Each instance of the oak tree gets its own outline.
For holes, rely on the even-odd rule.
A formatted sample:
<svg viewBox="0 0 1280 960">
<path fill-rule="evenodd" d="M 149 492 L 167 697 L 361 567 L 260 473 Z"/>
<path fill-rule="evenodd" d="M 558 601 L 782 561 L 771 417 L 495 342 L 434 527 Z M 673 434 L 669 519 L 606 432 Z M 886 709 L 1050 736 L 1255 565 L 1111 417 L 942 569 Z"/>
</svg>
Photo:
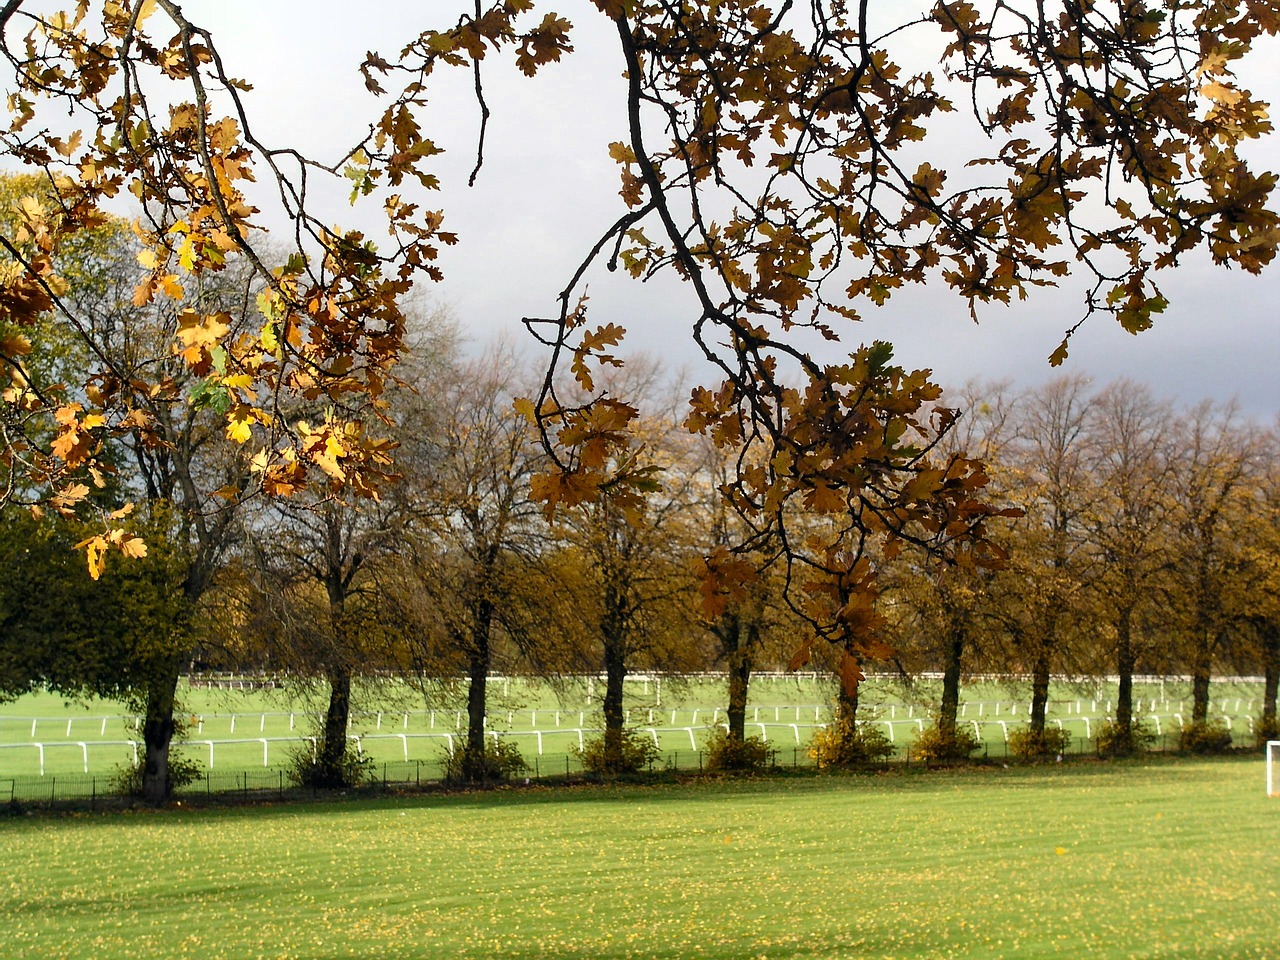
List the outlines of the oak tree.
<svg viewBox="0 0 1280 960">
<path fill-rule="evenodd" d="M 771 539 L 782 547 L 792 602 L 846 657 L 849 684 L 875 649 L 873 540 L 891 561 L 906 541 L 964 563 L 997 563 L 981 464 L 967 456 L 939 456 L 934 446 L 955 420 L 926 372 L 898 368 L 884 344 L 854 349 L 846 362 L 827 362 L 806 348 L 805 333 L 838 340 L 845 325 L 909 284 L 941 283 L 973 311 L 1081 277 L 1083 315 L 1109 313 L 1131 333 L 1148 328 L 1168 304 L 1155 279 L 1199 250 L 1218 264 L 1258 272 L 1274 258 L 1280 232 L 1272 202 L 1275 174 L 1258 170 L 1241 147 L 1271 130 L 1265 108 L 1235 77 L 1257 39 L 1280 29 L 1280 14 L 1271 0 L 1135 0 L 1119 4 L 942 1 L 883 12 L 865 0 L 595 0 L 585 15 L 607 19 L 627 88 L 610 154 L 619 166 L 620 207 L 611 227 L 585 247 L 552 315 L 525 321 L 550 353 L 546 381 L 521 409 L 542 429 L 555 466 L 537 489 L 550 510 L 633 494 L 651 479 L 632 452 L 639 407 L 592 376 L 600 364 L 614 363 L 622 326 L 589 319 L 584 289 L 594 268 L 621 268 L 639 279 L 669 271 L 687 282 L 691 334 L 718 375 L 692 394 L 687 426 L 748 454 L 724 496 L 754 527 L 743 551 Z M 0 6 L 0 43 L 11 71 L 8 124 L 0 132 L 0 152 L 47 177 L 52 200 L 22 201 L 20 229 L 0 240 L 13 259 L 2 298 L 9 321 L 27 331 L 49 314 L 78 331 L 82 323 L 56 265 L 60 248 L 103 222 L 105 203 L 127 193 L 139 204 L 137 304 L 169 300 L 182 311 L 179 346 L 183 361 L 227 402 L 226 435 L 247 447 L 263 490 L 282 495 L 314 481 L 373 496 L 391 468 L 378 407 L 405 336 L 401 297 L 455 235 L 410 191 L 438 186 L 430 161 L 440 150 L 420 119 L 439 70 L 469 70 L 482 123 L 474 178 L 480 174 L 490 107 L 483 76 L 488 57 L 504 54 L 528 75 L 572 52 L 572 24 L 541 0 L 480 0 L 454 23 L 424 30 L 391 56 L 370 52 L 361 69 L 366 89 L 389 97 L 367 133 L 336 159 L 319 160 L 264 140 L 242 98 L 248 82 L 226 74 L 214 39 L 170 0 L 83 0 L 66 13 L 15 0 Z M 155 404 L 180 401 L 164 377 L 124 376 L 99 358 L 85 376 L 85 400 L 71 401 L 27 371 L 25 332 L 0 345 L 0 361 L 9 373 L 3 455 L 49 498 L 75 499 L 103 438 L 149 426 Z M 220 313 L 186 303 L 191 285 L 235 254 L 251 263 L 261 282 L 260 321 L 233 332 Z M 390 241 L 331 226 L 329 214 L 312 209 L 313 178 L 346 177 L 355 202 L 381 206 Z M 287 257 L 266 253 L 247 186 L 257 178 L 294 226 Z M 825 536 L 791 535 L 797 503 L 840 519 Z M 329 404 L 323 421 L 296 424 L 283 413 L 293 394 Z M 47 410 L 59 426 L 53 442 L 24 427 L 26 411 Z M 106 519 L 92 550 L 124 546 L 121 530 Z M 709 564 L 712 595 L 742 568 Z M 563 395 L 558 373 L 567 366 L 588 400 Z M 955 163 L 966 126 L 978 144 Z M 1062 362 L 1073 326 L 1050 360 Z"/>
</svg>

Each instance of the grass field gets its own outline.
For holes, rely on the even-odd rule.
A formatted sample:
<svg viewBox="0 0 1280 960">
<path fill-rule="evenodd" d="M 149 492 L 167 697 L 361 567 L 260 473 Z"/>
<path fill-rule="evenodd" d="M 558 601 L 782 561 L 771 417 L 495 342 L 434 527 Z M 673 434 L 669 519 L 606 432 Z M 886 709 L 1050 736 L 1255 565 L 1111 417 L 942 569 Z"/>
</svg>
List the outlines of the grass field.
<svg viewBox="0 0 1280 960">
<path fill-rule="evenodd" d="M 370 958 L 934 958 L 1275 958 L 1280 940 L 1280 800 L 1264 798 L 1260 759 L 1167 760 L 851 777 L 810 777 L 646 787 L 513 790 L 335 804 L 0 820 L 0 844 L 8 870 L 0 887 L 1 953 L 7 958 L 261 958 L 315 960 Z"/>
</svg>

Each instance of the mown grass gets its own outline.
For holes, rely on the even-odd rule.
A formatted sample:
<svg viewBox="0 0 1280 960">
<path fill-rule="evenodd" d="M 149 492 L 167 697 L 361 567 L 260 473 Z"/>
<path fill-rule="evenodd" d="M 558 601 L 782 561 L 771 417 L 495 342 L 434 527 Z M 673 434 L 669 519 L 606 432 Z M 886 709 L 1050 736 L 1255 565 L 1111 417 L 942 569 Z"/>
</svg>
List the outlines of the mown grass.
<svg viewBox="0 0 1280 960">
<path fill-rule="evenodd" d="M 640 787 L 519 790 L 335 804 L 0 820 L 0 846 L 8 869 L 0 888 L 0 955 L 15 958 L 425 958 L 988 958 L 1275 957 L 1280 906 L 1280 801 L 1264 798 L 1259 760 L 1149 761 L 850 777 L 820 777 Z"/>
</svg>

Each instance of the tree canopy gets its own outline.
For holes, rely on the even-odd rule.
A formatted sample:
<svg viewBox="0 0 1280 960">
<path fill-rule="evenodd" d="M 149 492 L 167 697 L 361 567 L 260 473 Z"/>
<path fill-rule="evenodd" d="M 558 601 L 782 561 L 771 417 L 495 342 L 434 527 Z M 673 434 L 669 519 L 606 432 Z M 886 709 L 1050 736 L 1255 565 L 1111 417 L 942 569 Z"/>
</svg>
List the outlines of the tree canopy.
<svg viewBox="0 0 1280 960">
<path fill-rule="evenodd" d="M 595 269 L 621 269 L 640 279 L 671 271 L 687 283 L 689 332 L 719 376 L 693 392 L 685 425 L 734 456 L 735 468 L 721 492 L 747 526 L 742 539 L 706 558 L 703 607 L 714 616 L 756 582 L 748 553 L 784 568 L 788 602 L 845 652 L 845 680 L 855 685 L 861 659 L 879 650 L 875 548 L 890 561 L 908 544 L 953 562 L 999 565 L 982 462 L 939 444 L 957 417 L 927 373 L 896 366 L 888 343 L 858 346 L 839 364 L 814 359 L 804 334 L 840 340 L 847 324 L 909 284 L 943 283 L 975 313 L 1077 275 L 1087 278 L 1082 314 L 1109 313 L 1129 332 L 1146 330 L 1167 305 L 1156 278 L 1194 251 L 1254 273 L 1268 265 L 1280 240 L 1271 172 L 1254 169 L 1241 146 L 1271 131 L 1265 106 L 1235 80 L 1256 39 L 1280 29 L 1275 0 L 1130 0 L 1115 4 L 959 0 L 873 11 L 867 0 L 595 0 L 581 15 L 610 20 L 628 93 L 611 152 L 620 176 L 618 216 L 601 236 L 580 238 L 584 254 L 550 316 L 524 319 L 548 355 L 542 387 L 518 407 L 541 431 L 552 465 L 533 485 L 549 514 L 607 495 L 622 510 L 640 511 L 657 478 L 639 448 L 637 399 L 612 392 L 599 369 L 620 363 L 621 324 L 589 317 L 585 284 Z M 423 119 L 440 71 L 469 70 L 481 123 L 473 177 L 483 176 L 487 63 L 508 56 L 528 76 L 572 53 L 573 24 L 540 0 L 481 0 L 452 24 L 425 29 L 392 55 L 370 52 L 360 70 L 365 88 L 387 99 L 365 134 L 338 158 L 317 158 L 265 138 L 244 103 L 252 79 L 227 75 L 214 37 L 169 0 L 83 0 L 64 12 L 25 0 L 0 5 L 0 42 L 11 74 L 0 152 L 43 181 L 14 204 L 15 226 L 3 233 L 3 396 L 5 500 L 85 511 L 112 439 L 147 435 L 165 410 L 196 403 L 219 411 L 228 442 L 246 447 L 258 489 L 282 497 L 310 485 L 324 496 L 377 495 L 394 472 L 385 395 L 406 340 L 406 299 L 416 281 L 439 279 L 438 251 L 458 240 L 426 198 L 439 185 L 431 163 L 439 149 Z M 67 246 L 107 224 L 118 198 L 130 198 L 137 268 L 129 301 L 138 310 L 162 301 L 178 313 L 173 349 L 200 387 L 145 362 L 125 369 L 99 347 L 92 311 L 61 264 Z M 255 309 L 240 317 L 205 307 L 195 290 L 235 260 L 256 274 Z M 84 343 L 87 363 L 75 377 L 46 375 L 27 359 L 49 318 Z M 381 210 L 385 237 L 332 225 L 337 212 L 314 206 L 318 179 L 349 180 L 352 202 Z M 141 547 L 109 514 L 84 545 L 96 573 L 108 548 L 139 553 Z M 267 242 L 258 217 L 269 202 L 293 224 L 287 250 Z M 982 148 L 956 156 L 960 128 L 974 131 Z M 300 399 L 322 413 L 303 421 L 288 415 Z M 1050 359 L 1062 362 L 1074 326 Z"/>
</svg>

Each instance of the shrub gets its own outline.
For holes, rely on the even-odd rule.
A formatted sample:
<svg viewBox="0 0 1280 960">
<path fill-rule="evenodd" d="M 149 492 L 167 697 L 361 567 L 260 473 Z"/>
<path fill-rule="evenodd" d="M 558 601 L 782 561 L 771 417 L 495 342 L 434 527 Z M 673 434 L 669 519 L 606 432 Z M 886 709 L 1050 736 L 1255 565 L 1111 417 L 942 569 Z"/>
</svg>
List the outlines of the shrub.
<svg viewBox="0 0 1280 960">
<path fill-rule="evenodd" d="M 945 735 L 936 724 L 922 731 L 912 747 L 914 756 L 926 763 L 966 760 L 983 745 L 968 727 L 957 725 L 950 736 Z"/>
<path fill-rule="evenodd" d="M 337 764 L 328 764 L 322 761 L 323 752 L 304 745 L 301 750 L 291 756 L 287 775 L 292 783 L 303 787 L 329 789 L 352 787 L 357 786 L 368 778 L 372 765 L 372 758 L 364 756 L 347 746 Z"/>
<path fill-rule="evenodd" d="M 858 727 L 849 721 L 841 721 L 816 731 L 810 743 L 808 754 L 820 769 L 851 769 L 885 762 L 894 753 L 894 745 L 883 733 L 872 727 Z"/>
<path fill-rule="evenodd" d="M 731 738 L 723 727 L 716 727 L 705 744 L 706 768 L 711 771 L 732 771 L 753 772 L 765 769 L 774 763 L 776 754 L 763 739 L 757 736 L 749 736 L 742 739 Z"/>
<path fill-rule="evenodd" d="M 171 790 L 176 791 L 199 780 L 204 769 L 198 761 L 181 755 L 171 745 L 169 757 L 169 774 Z M 114 785 L 118 792 L 126 796 L 141 796 L 143 792 L 143 778 L 144 760 L 141 753 L 137 762 L 130 763 L 118 769 L 114 781 Z"/>
<path fill-rule="evenodd" d="M 620 748 L 613 757 L 607 749 L 603 732 L 587 739 L 581 748 L 574 747 L 570 750 L 578 759 L 584 769 L 591 774 L 610 775 L 635 773 L 650 767 L 660 758 L 660 751 L 650 736 L 625 729 L 621 731 Z"/>
<path fill-rule="evenodd" d="M 449 783 L 470 782 L 502 782 L 527 771 L 528 766 L 516 744 L 510 740 L 499 738 L 488 738 L 480 751 L 469 749 L 465 744 L 447 753 L 444 760 L 444 779 Z"/>
<path fill-rule="evenodd" d="M 1180 749 L 1185 752 L 1204 755 L 1222 752 L 1232 745 L 1232 737 L 1226 726 L 1225 721 L 1219 720 L 1196 721 L 1182 729 L 1180 740 Z"/>
<path fill-rule="evenodd" d="M 1280 740 L 1280 721 L 1275 717 L 1268 717 L 1260 720 L 1255 726 L 1255 744 L 1258 749 L 1265 750 L 1267 742 L 1273 740 Z"/>
<path fill-rule="evenodd" d="M 1133 719 L 1127 732 L 1120 724 L 1112 720 L 1105 721 L 1099 729 L 1096 740 L 1097 751 L 1100 755 L 1114 757 L 1129 756 L 1148 749 L 1157 741 L 1157 734 L 1146 720 Z"/>
<path fill-rule="evenodd" d="M 1009 735 L 1008 744 L 1010 753 L 1017 758 L 1027 760 L 1056 757 L 1066 753 L 1070 743 L 1071 736 L 1068 731 L 1055 727 L 1046 727 L 1037 734 L 1029 726 L 1015 731 Z"/>
</svg>

